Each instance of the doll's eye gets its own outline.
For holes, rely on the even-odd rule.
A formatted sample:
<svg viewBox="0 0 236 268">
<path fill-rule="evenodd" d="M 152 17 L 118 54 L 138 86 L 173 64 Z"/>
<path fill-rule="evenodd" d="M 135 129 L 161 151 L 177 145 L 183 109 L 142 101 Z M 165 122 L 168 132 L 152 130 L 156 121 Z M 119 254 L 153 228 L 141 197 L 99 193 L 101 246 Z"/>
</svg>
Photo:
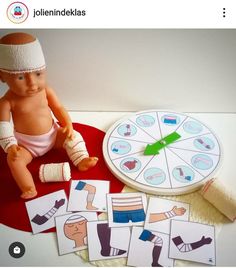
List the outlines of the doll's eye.
<svg viewBox="0 0 236 268">
<path fill-rule="evenodd" d="M 25 78 L 23 77 L 25 76 L 22 75 L 18 76 L 19 81 L 20 80 L 23 80 Z"/>
<path fill-rule="evenodd" d="M 39 76 L 42 74 L 39 72 L 37 72 L 36 75 Z"/>
</svg>

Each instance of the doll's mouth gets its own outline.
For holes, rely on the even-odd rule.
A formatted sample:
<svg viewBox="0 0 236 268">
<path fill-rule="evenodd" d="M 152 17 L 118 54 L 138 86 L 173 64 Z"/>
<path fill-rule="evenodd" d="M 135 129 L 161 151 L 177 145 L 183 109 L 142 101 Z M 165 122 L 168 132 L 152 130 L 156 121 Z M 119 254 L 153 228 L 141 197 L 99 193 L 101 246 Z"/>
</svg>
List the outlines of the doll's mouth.
<svg viewBox="0 0 236 268">
<path fill-rule="evenodd" d="M 27 94 L 31 95 L 34 94 L 38 93 L 40 90 L 38 89 L 34 90 L 27 90 Z"/>
</svg>

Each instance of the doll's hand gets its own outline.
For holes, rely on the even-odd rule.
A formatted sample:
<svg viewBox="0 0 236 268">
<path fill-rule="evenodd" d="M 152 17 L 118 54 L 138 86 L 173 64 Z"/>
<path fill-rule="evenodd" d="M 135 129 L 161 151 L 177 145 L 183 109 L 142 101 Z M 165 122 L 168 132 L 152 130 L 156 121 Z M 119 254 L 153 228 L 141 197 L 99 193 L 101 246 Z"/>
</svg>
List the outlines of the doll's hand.
<svg viewBox="0 0 236 268">
<path fill-rule="evenodd" d="M 67 125 L 67 126 L 63 128 L 62 132 L 67 134 L 66 135 L 67 138 L 72 140 L 74 136 L 73 133 L 73 126 L 71 125 Z"/>
<path fill-rule="evenodd" d="M 15 161 L 19 156 L 20 155 L 19 152 L 21 149 L 18 145 L 13 145 L 9 147 L 7 151 L 7 153 L 9 157 L 10 160 Z"/>
</svg>

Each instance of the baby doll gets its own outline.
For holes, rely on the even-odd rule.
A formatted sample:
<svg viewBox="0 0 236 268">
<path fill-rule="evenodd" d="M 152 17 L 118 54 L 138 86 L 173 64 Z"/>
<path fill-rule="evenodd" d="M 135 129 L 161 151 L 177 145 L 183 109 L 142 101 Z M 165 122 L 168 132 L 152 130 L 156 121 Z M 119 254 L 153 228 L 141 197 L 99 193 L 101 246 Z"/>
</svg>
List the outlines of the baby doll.
<svg viewBox="0 0 236 268">
<path fill-rule="evenodd" d="M 21 197 L 27 199 L 35 197 L 37 193 L 32 176 L 27 167 L 27 166 L 33 159 L 46 153 L 53 148 L 64 148 L 75 166 L 81 171 L 85 171 L 96 165 L 98 157 L 89 157 L 84 141 L 81 135 L 73 129 L 71 120 L 67 112 L 60 102 L 52 88 L 47 85 L 46 78 L 45 62 L 43 53 L 39 41 L 31 35 L 24 33 L 13 33 L 5 36 L 0 39 L 0 77 L 1 81 L 7 83 L 9 88 L 6 93 L 0 100 L 0 145 L 7 154 L 7 162 L 9 166 L 13 177 L 22 192 Z M 60 126 L 53 121 L 52 112 L 59 122 Z M 11 123 L 11 117 L 13 122 L 13 127 Z"/>
</svg>

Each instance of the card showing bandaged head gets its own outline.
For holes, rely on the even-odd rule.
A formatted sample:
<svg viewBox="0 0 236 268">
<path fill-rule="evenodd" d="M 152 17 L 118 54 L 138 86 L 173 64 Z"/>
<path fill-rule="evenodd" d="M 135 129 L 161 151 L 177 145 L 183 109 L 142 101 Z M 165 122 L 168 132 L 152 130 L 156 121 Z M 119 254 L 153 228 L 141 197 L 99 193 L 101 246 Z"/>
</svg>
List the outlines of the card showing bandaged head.
<svg viewBox="0 0 236 268">
<path fill-rule="evenodd" d="M 89 221 L 93 221 L 97 220 L 97 212 L 79 212 L 77 213 L 73 213 L 55 217 L 57 236 L 58 243 L 59 255 L 61 255 L 85 249 L 88 247 L 87 230 L 87 224 Z"/>
</svg>

